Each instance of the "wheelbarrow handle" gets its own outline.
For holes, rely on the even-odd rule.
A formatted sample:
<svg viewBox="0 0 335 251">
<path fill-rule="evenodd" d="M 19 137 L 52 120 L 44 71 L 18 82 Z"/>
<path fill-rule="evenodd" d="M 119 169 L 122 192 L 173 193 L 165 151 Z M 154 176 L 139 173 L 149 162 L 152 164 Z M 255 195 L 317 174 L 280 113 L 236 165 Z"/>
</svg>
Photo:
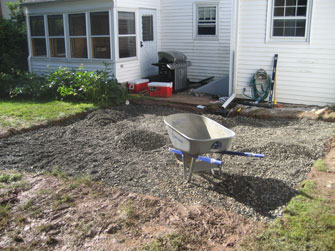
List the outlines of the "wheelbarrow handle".
<svg viewBox="0 0 335 251">
<path fill-rule="evenodd" d="M 253 157 L 264 158 L 265 156 L 264 154 L 252 153 L 246 152 L 228 151 L 224 151 L 220 153 L 223 154 L 234 155 L 248 157 Z M 197 156 L 197 160 L 198 159 L 202 161 L 210 163 L 215 164 L 221 165 L 223 163 L 220 161 L 215 159 L 202 156 Z M 171 148 L 169 148 L 170 152 L 177 153 L 175 154 L 183 155 L 183 152 L 179 150 Z"/>
<path fill-rule="evenodd" d="M 223 154 L 234 155 L 240 156 L 251 157 L 265 158 L 264 157 L 266 156 L 263 154 L 253 153 L 245 152 L 229 151 L 220 152 Z"/>
<path fill-rule="evenodd" d="M 218 160 L 211 158 L 203 156 L 197 156 L 197 159 L 201 161 L 206 162 L 213 164 L 221 165 L 223 163 L 219 160 Z M 176 154 L 183 155 L 185 154 L 181 151 L 176 149 L 170 148 L 169 147 L 169 151 Z"/>
</svg>

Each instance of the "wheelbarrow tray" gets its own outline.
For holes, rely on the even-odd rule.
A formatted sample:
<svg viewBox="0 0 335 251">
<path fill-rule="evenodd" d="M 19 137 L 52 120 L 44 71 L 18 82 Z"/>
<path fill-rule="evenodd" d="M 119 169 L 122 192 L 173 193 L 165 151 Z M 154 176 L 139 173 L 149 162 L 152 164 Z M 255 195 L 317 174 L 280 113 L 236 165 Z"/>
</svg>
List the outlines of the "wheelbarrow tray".
<svg viewBox="0 0 335 251">
<path fill-rule="evenodd" d="M 167 116 L 164 120 L 172 144 L 176 148 L 187 154 L 193 155 L 197 155 L 205 153 L 209 153 L 222 152 L 228 150 L 231 146 L 235 133 L 229 129 L 218 123 L 204 116 L 190 113 L 180 113 Z"/>
</svg>

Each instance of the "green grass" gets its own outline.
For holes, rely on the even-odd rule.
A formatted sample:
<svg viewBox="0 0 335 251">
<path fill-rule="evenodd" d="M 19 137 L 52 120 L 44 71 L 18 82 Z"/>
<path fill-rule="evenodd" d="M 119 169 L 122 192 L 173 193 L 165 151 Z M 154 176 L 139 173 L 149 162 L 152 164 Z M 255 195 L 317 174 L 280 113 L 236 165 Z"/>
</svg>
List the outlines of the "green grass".
<svg viewBox="0 0 335 251">
<path fill-rule="evenodd" d="M 314 164 L 314 165 L 318 171 L 324 172 L 328 172 L 328 167 L 326 163 L 321 159 L 318 159 Z"/>
<path fill-rule="evenodd" d="M 22 174 L 1 174 L 0 177 L 0 182 L 4 183 L 8 183 L 18 181 L 22 179 Z"/>
<path fill-rule="evenodd" d="M 294 197 L 290 202 L 284 212 L 284 217 L 277 219 L 262 233 L 256 237 L 247 240 L 242 246 L 242 250 L 335 250 L 335 205 L 331 201 L 318 197 L 314 182 L 309 180 L 304 182 L 298 196 Z"/>
<path fill-rule="evenodd" d="M 89 109 L 93 109 L 98 108 L 94 105 L 89 103 L 75 103 L 59 101 L 40 102 L 30 101 L 10 101 L 0 100 L 0 128 L 13 128 L 18 129 L 28 127 L 40 123 L 72 115 L 83 112 Z"/>
</svg>

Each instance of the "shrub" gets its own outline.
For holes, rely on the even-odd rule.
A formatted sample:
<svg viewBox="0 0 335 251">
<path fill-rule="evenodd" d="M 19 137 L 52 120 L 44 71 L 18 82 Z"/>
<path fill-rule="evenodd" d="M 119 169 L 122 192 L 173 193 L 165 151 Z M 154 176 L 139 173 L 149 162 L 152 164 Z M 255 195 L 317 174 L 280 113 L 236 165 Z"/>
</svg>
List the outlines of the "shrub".
<svg viewBox="0 0 335 251">
<path fill-rule="evenodd" d="M 26 98 L 36 100 L 55 98 L 57 94 L 57 90 L 50 88 L 45 78 L 32 73 L 27 72 L 15 71 L 12 70 L 12 72 L 8 74 L 9 73 L 0 73 L 0 97 L 5 98 L 9 97 L 14 98 Z"/>
<path fill-rule="evenodd" d="M 49 74 L 48 79 L 50 83 L 50 88 L 55 89 L 57 88 L 58 94 L 62 97 L 68 100 L 83 101 L 87 101 L 97 103 L 101 105 L 116 105 L 121 103 L 127 98 L 127 91 L 122 88 L 115 78 L 111 74 L 106 64 L 106 70 L 94 72 L 90 71 L 83 71 L 83 67 L 80 67 L 76 70 L 70 70 L 64 67 L 59 67 L 57 71 Z"/>
</svg>

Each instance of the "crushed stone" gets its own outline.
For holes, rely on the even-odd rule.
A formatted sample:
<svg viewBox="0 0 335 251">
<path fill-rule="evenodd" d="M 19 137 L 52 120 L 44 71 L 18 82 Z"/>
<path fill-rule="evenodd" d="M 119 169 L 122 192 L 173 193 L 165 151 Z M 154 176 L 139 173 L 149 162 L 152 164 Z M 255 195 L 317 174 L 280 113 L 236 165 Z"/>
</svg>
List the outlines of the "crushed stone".
<svg viewBox="0 0 335 251">
<path fill-rule="evenodd" d="M 50 171 L 60 169 L 71 176 L 88 175 L 94 179 L 127 191 L 158 196 L 189 204 L 211 204 L 250 217 L 267 220 L 281 215 L 283 208 L 297 192 L 296 186 L 305 179 L 315 161 L 324 155 L 326 143 L 335 132 L 334 123 L 304 119 L 296 120 L 275 119 L 265 120 L 243 117 L 225 118 L 218 115 L 205 115 L 234 131 L 236 135 L 233 141 L 232 150 L 266 154 L 264 159 L 224 155 L 223 175 L 219 177 L 206 173 L 194 174 L 191 183 L 184 183 L 182 166 L 168 150 L 168 147 L 172 147 L 163 121 L 165 116 L 185 111 L 172 108 L 146 105 L 130 105 L 107 109 L 103 109 L 90 113 L 83 119 L 75 119 L 62 126 L 58 125 L 0 139 L 0 169 L 14 169 L 25 171 Z"/>
</svg>

